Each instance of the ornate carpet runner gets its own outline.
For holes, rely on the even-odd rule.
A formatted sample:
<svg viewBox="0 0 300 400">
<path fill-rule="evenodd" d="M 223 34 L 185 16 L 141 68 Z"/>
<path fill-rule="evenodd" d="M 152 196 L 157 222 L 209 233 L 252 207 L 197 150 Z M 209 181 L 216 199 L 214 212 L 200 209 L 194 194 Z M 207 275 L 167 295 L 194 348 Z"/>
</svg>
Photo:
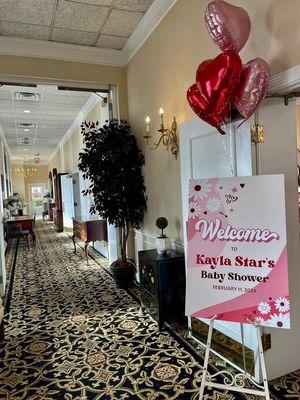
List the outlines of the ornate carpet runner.
<svg viewBox="0 0 300 400">
<path fill-rule="evenodd" d="M 93 259 L 87 267 L 81 251 L 74 255 L 72 242 L 66 234 L 57 234 L 48 223 L 37 222 L 37 246 L 29 251 L 20 243 L 18 251 L 9 313 L 6 318 L 6 341 L 1 347 L 0 360 L 0 399 L 15 400 L 27 399 L 36 400 L 85 400 L 89 399 L 114 400 L 169 400 L 176 399 L 189 400 L 198 399 L 198 389 L 200 384 L 201 370 L 199 363 L 185 348 L 166 332 L 159 332 L 155 321 L 146 313 L 142 312 L 138 304 L 123 290 L 116 288 L 114 281 Z M 250 396 L 239 396 L 216 391 L 208 391 L 207 399 L 225 400 L 246 399 L 254 399 Z"/>
</svg>

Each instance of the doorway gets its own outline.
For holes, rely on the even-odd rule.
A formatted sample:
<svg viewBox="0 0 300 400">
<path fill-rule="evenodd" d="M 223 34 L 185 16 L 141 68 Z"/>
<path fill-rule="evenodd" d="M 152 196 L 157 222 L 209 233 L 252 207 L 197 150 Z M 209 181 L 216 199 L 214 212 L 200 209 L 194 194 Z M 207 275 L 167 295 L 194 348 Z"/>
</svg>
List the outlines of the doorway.
<svg viewBox="0 0 300 400">
<path fill-rule="evenodd" d="M 74 203 L 73 182 L 72 175 L 70 174 L 66 174 L 61 177 L 62 200 L 63 220 L 64 229 L 65 228 L 71 228 L 73 227 L 74 207 Z"/>
<path fill-rule="evenodd" d="M 45 184 L 43 183 L 38 183 L 34 184 L 29 184 L 28 186 L 29 200 L 29 209 L 31 214 L 41 215 L 43 210 L 43 197 L 45 193 Z"/>
</svg>

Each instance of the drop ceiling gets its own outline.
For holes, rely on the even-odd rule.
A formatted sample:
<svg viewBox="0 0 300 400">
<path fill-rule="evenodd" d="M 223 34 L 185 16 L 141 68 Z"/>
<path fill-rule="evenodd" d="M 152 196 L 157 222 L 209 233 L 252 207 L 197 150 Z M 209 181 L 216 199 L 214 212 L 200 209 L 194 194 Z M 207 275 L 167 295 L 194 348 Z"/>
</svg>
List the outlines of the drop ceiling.
<svg viewBox="0 0 300 400">
<path fill-rule="evenodd" d="M 5 85 L 0 88 L 0 123 L 4 134 L 11 152 L 11 158 L 13 162 L 21 162 L 25 156 L 28 161 L 32 160 L 35 154 L 39 154 L 40 162 L 46 163 L 69 128 L 92 94 L 91 93 L 71 91 L 62 91 L 58 90 L 57 86 L 45 85 L 39 85 L 35 88 Z M 25 95 L 23 93 L 32 93 L 34 96 Z"/>
<path fill-rule="evenodd" d="M 101 48 L 121 50 L 130 36 L 136 28 L 153 1 L 154 0 L 0 0 L 0 36 L 37 39 L 52 42 L 59 42 Z"/>
</svg>

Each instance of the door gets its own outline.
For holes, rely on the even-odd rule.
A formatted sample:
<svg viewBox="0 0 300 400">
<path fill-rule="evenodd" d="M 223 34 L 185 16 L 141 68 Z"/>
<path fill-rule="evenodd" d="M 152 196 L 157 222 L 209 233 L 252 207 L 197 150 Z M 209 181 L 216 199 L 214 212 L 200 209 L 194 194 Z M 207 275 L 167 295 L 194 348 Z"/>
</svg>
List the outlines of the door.
<svg viewBox="0 0 300 400">
<path fill-rule="evenodd" d="M 81 216 L 82 215 L 81 208 L 81 193 L 80 189 L 79 172 L 72 174 L 73 186 L 74 205 L 74 216 L 77 217 Z"/>
<path fill-rule="evenodd" d="M 30 184 L 28 185 L 29 199 L 29 203 L 30 213 L 39 215 L 42 214 L 44 200 L 43 202 L 43 197 L 45 193 L 45 184 L 43 183 L 39 183 L 35 184 Z"/>
<path fill-rule="evenodd" d="M 101 243 L 99 242 L 95 243 L 95 249 L 97 250 L 108 259 L 110 264 L 117 260 L 119 255 L 119 248 L 118 229 L 113 225 L 107 223 L 108 239 L 108 243 L 103 242 Z M 81 214 L 84 218 L 90 216 L 90 208 L 93 203 L 93 199 L 92 195 L 84 196 L 82 192 L 86 190 L 89 187 L 90 183 L 88 180 L 83 179 L 82 173 L 79 171 L 79 180 L 80 204 Z"/>
<path fill-rule="evenodd" d="M 286 107 L 281 99 L 265 101 L 259 112 L 259 123 L 264 126 L 265 136 L 264 143 L 258 145 L 259 151 L 254 153 L 254 145 L 250 145 L 250 126 L 254 121 L 247 121 L 237 132 L 236 141 L 237 162 L 236 169 L 239 176 L 252 175 L 252 168 L 254 173 L 265 174 L 272 174 L 283 173 L 285 177 L 288 250 L 290 285 L 290 291 L 294 308 L 292 312 L 292 330 L 284 332 L 274 329 L 263 329 L 267 333 L 271 333 L 272 348 L 266 352 L 268 378 L 273 379 L 300 368 L 300 351 L 298 333 L 297 329 L 300 325 L 300 308 L 295 305 L 300 303 L 300 293 L 298 285 L 300 281 L 299 256 L 299 220 L 297 204 L 296 119 L 295 103 L 291 102 Z M 207 124 L 199 119 L 188 121 L 180 127 L 180 146 L 182 190 L 183 218 L 187 221 L 188 201 L 188 179 L 193 178 L 199 178 L 232 176 L 234 171 L 234 141 L 230 141 L 230 134 L 223 137 Z M 254 379 L 261 381 L 257 359 L 257 344 L 253 328 L 249 325 L 244 325 L 245 345 L 254 352 L 255 360 Z M 241 334 L 239 324 L 218 321 L 215 325 L 217 329 L 228 337 L 241 343 Z M 184 232 L 185 243 L 186 247 L 186 232 Z M 221 353 L 220 356 L 226 359 Z M 259 198 L 257 202 L 259 207 Z"/>
<path fill-rule="evenodd" d="M 72 175 L 68 174 L 69 175 L 65 175 L 61 176 L 62 201 L 63 219 L 63 223 L 65 228 L 71 228 L 73 227 L 73 223 L 72 218 L 75 216 L 74 205 L 73 180 L 73 179 Z"/>
<path fill-rule="evenodd" d="M 250 133 L 249 122 L 244 124 L 240 129 L 236 129 L 237 123 L 231 127 L 227 127 L 227 134 L 223 136 L 218 131 L 199 119 L 195 119 L 186 122 L 180 126 L 180 143 L 181 177 L 183 214 L 184 227 L 188 217 L 188 187 L 189 179 L 230 177 L 235 175 L 246 176 L 252 175 L 251 148 Z M 221 321 L 216 321 L 215 328 L 226 336 L 240 343 L 241 343 L 241 324 Z M 255 348 L 256 343 L 252 327 L 246 326 L 244 331 L 245 339 L 245 345 L 251 349 Z M 185 254 L 187 254 L 187 250 L 186 231 L 184 229 Z M 192 320 L 189 320 L 190 328 L 193 329 Z M 207 320 L 201 319 L 202 323 L 208 324 Z M 220 357 L 227 358 L 223 354 L 219 353 Z"/>
<path fill-rule="evenodd" d="M 283 105 L 283 100 L 277 99 L 267 99 L 261 108 L 259 114 L 259 122 L 264 125 L 265 135 L 265 142 L 260 146 L 259 157 L 259 170 L 261 174 L 271 174 L 284 173 L 285 181 L 287 232 L 289 282 L 291 298 L 291 331 L 282 332 L 277 329 L 265 329 L 265 331 L 271 334 L 272 348 L 266 352 L 266 359 L 268 374 L 270 379 L 278 377 L 300 368 L 300 353 L 299 338 L 300 316 L 300 292 L 299 288 L 300 278 L 300 261 L 299 218 L 299 213 L 297 205 L 297 147 L 296 110 L 295 101 L 290 101 L 288 106 Z"/>
</svg>

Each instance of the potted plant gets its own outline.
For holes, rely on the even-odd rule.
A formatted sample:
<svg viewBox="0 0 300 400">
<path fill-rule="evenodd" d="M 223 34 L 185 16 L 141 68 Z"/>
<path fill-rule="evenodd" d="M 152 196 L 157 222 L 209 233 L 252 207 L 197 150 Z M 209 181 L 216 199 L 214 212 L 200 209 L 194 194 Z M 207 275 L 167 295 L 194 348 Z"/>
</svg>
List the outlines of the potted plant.
<svg viewBox="0 0 300 400">
<path fill-rule="evenodd" d="M 98 122 L 84 122 L 81 127 L 84 140 L 84 147 L 79 156 L 79 168 L 83 174 L 83 178 L 90 180 L 90 186 L 83 192 L 85 196 L 92 195 L 94 201 L 90 210 L 92 214 L 97 212 L 102 217 L 107 219 L 109 223 L 119 228 L 120 246 L 120 258 L 111 265 L 111 271 L 119 287 L 128 287 L 133 283 L 135 275 L 135 265 L 127 258 L 127 244 L 129 233 L 131 228 L 139 229 L 145 213 L 147 199 L 145 194 L 146 190 L 142 173 L 142 167 L 145 163 L 143 153 L 139 150 L 135 136 L 131 132 L 131 128 L 127 121 L 114 119 L 106 122 L 104 126 L 100 127 Z"/>
<path fill-rule="evenodd" d="M 23 211 L 25 204 L 24 205 L 24 200 L 21 194 L 14 192 L 13 194 L 8 197 L 8 210 L 10 211 L 11 215 L 16 215 L 16 214 L 21 216 L 23 215 Z"/>
<path fill-rule="evenodd" d="M 161 228 L 161 233 L 159 237 L 156 238 L 156 244 L 157 252 L 160 254 L 164 254 L 171 250 L 171 244 L 170 240 L 164 233 L 164 229 L 166 229 L 168 225 L 168 220 L 164 217 L 158 217 L 156 221 L 156 225 L 160 230 Z"/>
</svg>

